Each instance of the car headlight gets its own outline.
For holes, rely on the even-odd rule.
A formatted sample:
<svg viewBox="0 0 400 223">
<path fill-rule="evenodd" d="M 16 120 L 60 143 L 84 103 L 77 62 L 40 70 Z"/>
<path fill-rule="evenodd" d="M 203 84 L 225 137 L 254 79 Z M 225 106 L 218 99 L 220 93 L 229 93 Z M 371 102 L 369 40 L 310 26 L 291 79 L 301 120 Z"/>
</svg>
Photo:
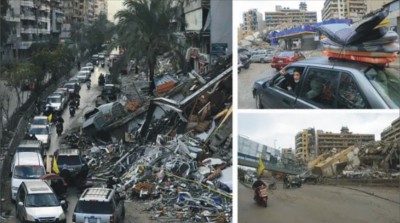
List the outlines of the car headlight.
<svg viewBox="0 0 400 223">
<path fill-rule="evenodd" d="M 34 222 L 35 220 L 35 219 L 31 214 L 27 213 L 26 215 L 26 219 L 27 221 L 31 221 Z"/>
<path fill-rule="evenodd" d="M 66 218 L 65 214 L 63 213 L 65 212 L 61 213 L 61 215 L 57 218 L 60 220 L 65 220 Z"/>
</svg>

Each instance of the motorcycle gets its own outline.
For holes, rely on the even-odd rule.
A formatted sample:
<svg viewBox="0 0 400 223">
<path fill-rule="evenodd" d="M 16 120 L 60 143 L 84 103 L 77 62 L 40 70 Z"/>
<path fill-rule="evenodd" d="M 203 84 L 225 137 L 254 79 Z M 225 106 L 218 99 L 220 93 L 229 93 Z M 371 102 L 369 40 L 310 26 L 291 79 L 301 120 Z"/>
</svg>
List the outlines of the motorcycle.
<svg viewBox="0 0 400 223">
<path fill-rule="evenodd" d="M 63 131 L 63 124 L 61 122 L 57 122 L 56 125 L 56 131 L 58 136 L 62 136 L 61 135 Z"/>
<path fill-rule="evenodd" d="M 89 91 L 91 87 L 91 82 L 89 81 L 86 82 L 87 88 Z"/>
<path fill-rule="evenodd" d="M 100 86 L 104 86 L 105 83 L 105 79 L 103 75 L 101 75 L 98 80 L 98 85 Z"/>
<path fill-rule="evenodd" d="M 268 197 L 267 188 L 265 186 L 262 186 L 258 187 L 255 191 L 256 195 L 254 199 L 256 200 L 257 204 L 258 204 L 266 208 L 267 206 Z"/>
<path fill-rule="evenodd" d="M 70 105 L 69 108 L 70 116 L 73 117 L 74 117 L 75 113 L 75 106 L 74 105 Z"/>
</svg>

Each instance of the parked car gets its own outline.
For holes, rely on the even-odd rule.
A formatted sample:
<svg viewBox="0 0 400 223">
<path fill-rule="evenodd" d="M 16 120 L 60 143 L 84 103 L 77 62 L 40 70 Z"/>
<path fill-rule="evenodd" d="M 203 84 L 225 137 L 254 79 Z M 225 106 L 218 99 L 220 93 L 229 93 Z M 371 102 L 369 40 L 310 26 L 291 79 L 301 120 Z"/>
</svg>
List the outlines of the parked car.
<svg viewBox="0 0 400 223">
<path fill-rule="evenodd" d="M 22 182 L 31 181 L 41 181 L 40 177 L 46 174 L 43 159 L 40 153 L 36 152 L 19 152 L 15 153 L 11 166 L 11 196 L 12 200 L 16 200 L 17 192 Z"/>
<path fill-rule="evenodd" d="M 74 83 L 78 85 L 78 89 L 80 90 L 81 89 L 81 85 L 79 79 L 77 77 L 73 77 L 68 81 L 64 83 Z"/>
<path fill-rule="evenodd" d="M 88 188 L 83 192 L 76 205 L 74 210 L 72 222 L 78 223 L 99 222 L 97 223 L 109 222 L 122 223 L 124 219 L 125 215 L 124 198 L 122 197 L 114 190 L 106 188 Z"/>
<path fill-rule="evenodd" d="M 81 170 L 84 165 L 84 163 L 79 149 L 63 148 L 64 149 L 59 149 L 55 154 L 55 156 L 60 173 L 64 170 L 68 171 L 70 177 L 75 177 Z"/>
<path fill-rule="evenodd" d="M 244 48 L 239 48 L 238 50 L 238 54 L 241 54 L 247 56 L 249 59 L 251 57 L 251 53 L 248 49 Z"/>
<path fill-rule="evenodd" d="M 65 201 L 59 201 L 53 191 L 48 184 L 43 181 L 36 181 L 34 182 L 23 182 L 19 188 L 16 201 L 16 215 L 19 220 L 24 223 L 43 222 L 49 222 L 66 223 L 66 217 L 64 211 L 62 207 L 65 203 Z"/>
<path fill-rule="evenodd" d="M 284 89 L 285 78 L 279 72 L 271 78 L 265 78 L 255 82 L 253 88 L 253 97 L 255 98 L 257 108 L 303 108 L 352 109 L 387 108 L 400 108 L 400 76 L 394 70 L 371 64 L 352 61 L 336 60 L 329 59 L 326 57 L 317 57 L 303 60 L 292 63 L 285 68 L 287 75 L 292 75 L 295 70 L 301 71 L 301 78 L 295 93 Z"/>
<path fill-rule="evenodd" d="M 51 140 L 50 134 L 51 136 L 51 134 L 48 127 L 40 125 L 31 125 L 29 132 L 30 136 L 32 136 L 34 134 L 38 140 L 40 140 L 43 144 L 45 148 L 49 148 Z"/>
<path fill-rule="evenodd" d="M 89 76 L 88 72 L 84 72 L 80 71 L 77 75 L 78 76 L 76 76 L 80 83 L 84 83 L 88 81 L 89 79 L 90 81 L 90 74 Z"/>
<path fill-rule="evenodd" d="M 41 154 L 43 158 L 44 155 L 44 152 L 45 150 L 41 141 L 37 140 L 23 140 L 16 148 L 15 153 L 24 152 L 36 152 Z M 15 154 L 11 153 L 12 156 L 15 156 L 13 155 Z"/>
<path fill-rule="evenodd" d="M 31 125 L 40 125 L 50 127 L 50 125 L 48 121 L 48 117 L 46 116 L 34 116 L 30 124 Z"/>
<path fill-rule="evenodd" d="M 304 60 L 305 58 L 306 57 L 302 54 L 298 52 L 294 51 L 282 51 L 273 57 L 272 60 L 271 67 L 277 69 L 275 70 L 279 70 L 282 68 L 286 66 L 290 63 L 301 60 Z"/>
<path fill-rule="evenodd" d="M 91 68 L 91 72 L 94 72 L 94 67 L 93 63 L 90 63 L 90 62 L 86 64 L 85 67 L 90 67 Z"/>
<path fill-rule="evenodd" d="M 66 82 L 63 87 L 64 87 L 68 89 L 68 92 L 71 96 L 71 94 L 78 94 L 79 92 L 79 87 L 73 82 Z"/>
<path fill-rule="evenodd" d="M 88 71 L 89 73 L 89 75 L 92 71 L 93 67 L 87 66 L 83 66 L 85 67 L 82 67 L 80 71 Z"/>
<path fill-rule="evenodd" d="M 273 51 L 267 50 L 257 50 L 253 52 L 251 57 L 250 58 L 251 62 L 257 62 L 262 63 L 271 62 L 273 58 Z"/>
<path fill-rule="evenodd" d="M 66 88 L 59 88 L 54 92 L 52 93 L 54 94 L 58 94 L 63 96 L 66 102 L 68 102 L 70 98 L 70 96 L 68 92 L 68 89 Z"/>
<path fill-rule="evenodd" d="M 98 55 L 96 54 L 94 54 L 91 59 L 91 62 L 92 64 L 97 66 L 99 64 L 98 61 Z"/>
<path fill-rule="evenodd" d="M 46 104 L 49 104 L 54 110 L 55 111 L 62 111 L 66 108 L 67 104 L 67 101 L 62 95 L 58 94 L 52 94 L 48 96 L 46 100 Z"/>
</svg>

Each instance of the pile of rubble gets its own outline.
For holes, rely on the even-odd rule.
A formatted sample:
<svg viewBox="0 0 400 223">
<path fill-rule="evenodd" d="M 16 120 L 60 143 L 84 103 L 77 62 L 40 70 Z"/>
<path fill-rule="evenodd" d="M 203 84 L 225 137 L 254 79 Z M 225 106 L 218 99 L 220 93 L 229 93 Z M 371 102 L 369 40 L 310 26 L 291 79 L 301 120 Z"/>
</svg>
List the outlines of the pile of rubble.
<svg viewBox="0 0 400 223">
<path fill-rule="evenodd" d="M 398 172 L 400 163 L 400 140 L 395 141 L 384 141 L 372 142 L 358 146 L 353 146 L 332 155 L 329 154 L 329 152 L 321 155 L 315 160 L 310 162 L 308 165 L 313 167 L 313 172 L 321 175 L 325 177 L 331 177 L 335 176 L 347 178 L 358 178 L 369 179 L 373 178 L 384 179 L 392 179 L 400 176 L 400 172 Z"/>
<path fill-rule="evenodd" d="M 100 186 L 112 186 L 124 194 L 127 199 L 148 201 L 149 210 L 157 222 L 167 221 L 172 222 L 214 222 L 223 223 L 232 221 L 232 97 L 232 68 L 230 67 L 218 76 L 204 77 L 206 81 L 202 83 L 195 79 L 185 82 L 185 86 L 181 87 L 178 94 L 183 95 L 179 100 L 175 98 L 155 98 L 150 101 L 145 120 L 139 128 L 132 128 L 118 141 L 114 136 L 111 144 L 98 139 L 92 138 L 90 143 L 82 136 L 79 141 L 76 145 L 80 147 L 90 169 L 89 175 L 91 181 Z M 154 114 L 158 107 L 162 107 L 163 116 L 157 118 Z"/>
</svg>

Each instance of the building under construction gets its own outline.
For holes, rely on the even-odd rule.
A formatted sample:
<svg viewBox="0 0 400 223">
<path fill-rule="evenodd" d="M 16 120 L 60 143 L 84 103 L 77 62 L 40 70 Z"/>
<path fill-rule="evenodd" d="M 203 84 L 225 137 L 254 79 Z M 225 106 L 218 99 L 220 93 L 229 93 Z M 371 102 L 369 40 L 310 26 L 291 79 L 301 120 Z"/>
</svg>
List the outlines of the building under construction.
<svg viewBox="0 0 400 223">
<path fill-rule="evenodd" d="M 383 130 L 383 131 L 381 134 L 381 140 L 384 141 L 392 141 L 399 140 L 400 138 L 400 117 L 399 117 L 391 123 L 391 126 L 390 126 Z"/>
</svg>

